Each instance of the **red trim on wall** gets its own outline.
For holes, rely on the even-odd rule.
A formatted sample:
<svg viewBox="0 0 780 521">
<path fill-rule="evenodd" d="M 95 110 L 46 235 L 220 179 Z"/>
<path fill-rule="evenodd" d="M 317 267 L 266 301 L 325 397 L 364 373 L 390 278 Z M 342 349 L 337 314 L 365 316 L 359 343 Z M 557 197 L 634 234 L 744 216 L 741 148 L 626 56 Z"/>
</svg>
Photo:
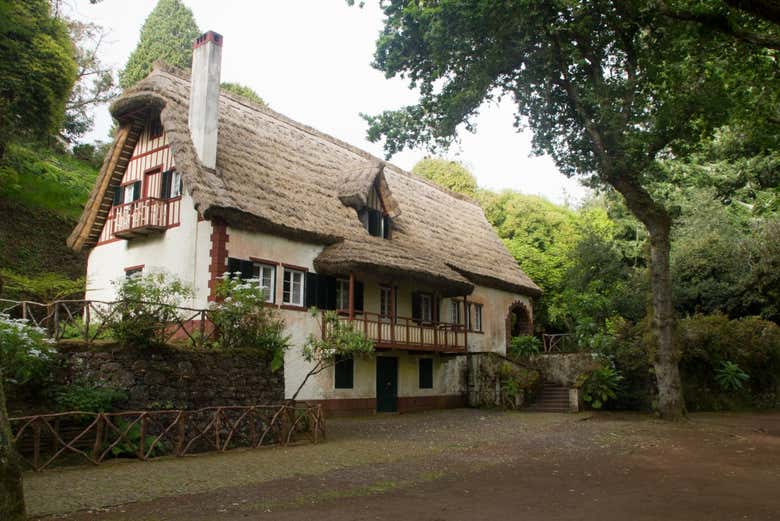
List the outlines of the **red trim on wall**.
<svg viewBox="0 0 780 521">
<path fill-rule="evenodd" d="M 209 274 L 210 277 L 208 285 L 210 290 L 209 294 L 208 301 L 216 301 L 216 294 L 217 282 L 224 273 L 226 268 L 228 255 L 227 249 L 227 245 L 229 238 L 226 225 L 223 220 L 215 219 L 211 221 L 212 228 L 211 239 Z"/>
<path fill-rule="evenodd" d="M 291 270 L 294 270 L 304 272 L 308 272 L 309 270 L 308 268 L 295 265 L 291 264 L 281 263 L 282 266 Z"/>
<path fill-rule="evenodd" d="M 280 306 L 279 304 L 279 309 L 285 310 L 298 311 L 307 311 L 307 309 L 305 306 L 301 306 L 286 304 L 281 304 Z"/>
<path fill-rule="evenodd" d="M 263 264 L 276 267 L 277 266 L 281 264 L 280 262 L 261 258 L 254 257 L 250 257 L 249 260 L 256 263 Z"/>
<path fill-rule="evenodd" d="M 141 153 L 132 156 L 128 163 L 144 157 L 164 150 L 170 148 L 170 144 L 166 144 L 146 152 Z"/>
<path fill-rule="evenodd" d="M 138 265 L 127 267 L 125 267 L 124 270 L 126 272 L 134 270 L 143 270 L 145 266 L 144 264 L 140 264 L 142 265 Z"/>
<path fill-rule="evenodd" d="M 467 407 L 467 400 L 465 395 L 460 394 L 456 395 L 443 395 L 408 397 L 398 397 L 398 413 L 416 412 L 433 409 L 456 408 Z M 371 415 L 376 413 L 376 398 L 346 398 L 344 399 L 302 400 L 308 403 L 321 404 L 327 416 L 346 416 Z"/>
</svg>

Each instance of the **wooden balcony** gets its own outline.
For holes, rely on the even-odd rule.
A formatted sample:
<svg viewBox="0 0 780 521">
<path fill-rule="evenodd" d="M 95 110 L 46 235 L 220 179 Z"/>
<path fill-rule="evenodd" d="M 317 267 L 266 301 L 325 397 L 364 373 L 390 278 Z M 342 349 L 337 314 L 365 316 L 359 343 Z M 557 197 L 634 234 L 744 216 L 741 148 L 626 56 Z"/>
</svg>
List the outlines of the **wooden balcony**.
<svg viewBox="0 0 780 521">
<path fill-rule="evenodd" d="M 463 325 L 441 322 L 422 322 L 418 320 L 406 317 L 395 317 L 395 321 L 388 317 L 383 317 L 377 313 L 365 312 L 357 312 L 352 321 L 354 329 L 363 332 L 366 337 L 373 341 L 377 350 L 388 350 L 392 349 L 414 351 L 448 353 L 466 353 L 467 333 Z M 347 323 L 350 319 L 348 313 L 340 313 L 339 318 Z"/>
<path fill-rule="evenodd" d="M 116 237 L 127 239 L 162 232 L 168 227 L 168 206 L 166 201 L 156 198 L 146 198 L 113 207 L 113 232 Z"/>
</svg>

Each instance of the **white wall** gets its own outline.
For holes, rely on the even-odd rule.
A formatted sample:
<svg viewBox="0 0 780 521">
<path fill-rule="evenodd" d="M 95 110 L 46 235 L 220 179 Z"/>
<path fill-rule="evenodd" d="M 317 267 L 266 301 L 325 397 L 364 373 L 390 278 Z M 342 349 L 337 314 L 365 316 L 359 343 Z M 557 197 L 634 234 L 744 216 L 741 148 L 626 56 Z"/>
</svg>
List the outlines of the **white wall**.
<svg viewBox="0 0 780 521">
<path fill-rule="evenodd" d="M 211 225 L 209 221 L 199 221 L 191 198 L 185 191 L 181 200 L 181 225 L 144 237 L 138 237 L 128 240 L 115 240 L 95 246 L 89 253 L 87 268 L 87 284 L 86 299 L 114 301 L 116 293 L 111 281 L 122 280 L 125 276 L 125 267 L 144 265 L 144 273 L 165 271 L 177 277 L 190 286 L 195 291 L 195 297 L 185 304 L 194 307 L 205 307 L 209 277 L 208 271 Z"/>
</svg>

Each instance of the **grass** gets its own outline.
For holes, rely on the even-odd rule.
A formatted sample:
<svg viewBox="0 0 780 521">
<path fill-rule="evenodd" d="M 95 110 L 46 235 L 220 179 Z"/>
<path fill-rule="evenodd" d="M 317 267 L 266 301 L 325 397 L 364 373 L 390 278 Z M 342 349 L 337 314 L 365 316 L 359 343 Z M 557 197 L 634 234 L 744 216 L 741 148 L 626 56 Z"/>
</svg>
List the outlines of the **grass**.
<svg viewBox="0 0 780 521">
<path fill-rule="evenodd" d="M 0 166 L 0 196 L 12 199 L 26 206 L 48 210 L 71 219 L 78 219 L 98 173 L 98 169 L 86 162 L 78 159 L 66 152 L 61 152 L 41 146 L 10 144 L 6 152 L 6 156 Z"/>
</svg>

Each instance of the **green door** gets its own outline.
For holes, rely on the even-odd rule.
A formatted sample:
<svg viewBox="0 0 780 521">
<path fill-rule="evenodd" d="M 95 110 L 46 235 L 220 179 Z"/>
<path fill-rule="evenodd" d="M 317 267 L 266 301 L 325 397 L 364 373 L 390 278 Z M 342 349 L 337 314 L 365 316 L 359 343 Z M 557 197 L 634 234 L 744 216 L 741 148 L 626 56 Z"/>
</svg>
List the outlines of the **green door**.
<svg viewBox="0 0 780 521">
<path fill-rule="evenodd" d="M 376 364 L 377 371 L 376 376 L 377 388 L 376 392 L 377 400 L 377 412 L 397 412 L 398 372 L 398 359 L 394 357 L 376 357 Z"/>
</svg>

